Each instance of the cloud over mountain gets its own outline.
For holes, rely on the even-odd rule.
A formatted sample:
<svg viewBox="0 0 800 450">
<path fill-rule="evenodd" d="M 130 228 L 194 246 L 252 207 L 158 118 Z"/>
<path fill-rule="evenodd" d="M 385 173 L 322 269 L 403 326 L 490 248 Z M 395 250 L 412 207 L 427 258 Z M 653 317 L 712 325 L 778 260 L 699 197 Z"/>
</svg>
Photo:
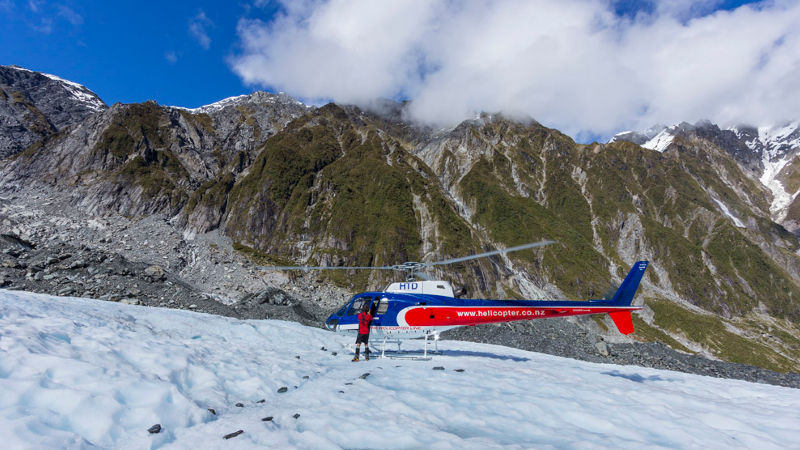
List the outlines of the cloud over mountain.
<svg viewBox="0 0 800 450">
<path fill-rule="evenodd" d="M 572 134 L 607 135 L 624 128 L 643 128 L 657 122 L 668 123 L 706 118 L 722 124 L 741 122 L 771 123 L 797 118 L 800 101 L 800 2 L 779 0 L 713 12 L 713 2 L 666 2 L 629 14 L 619 14 L 613 3 L 604 1 L 513 0 L 456 2 L 430 1 L 388 3 L 365 0 L 331 0 L 288 4 L 270 22 L 242 18 L 238 26 L 241 50 L 229 60 L 233 69 L 246 83 L 274 88 L 305 98 L 361 103 L 376 97 L 412 98 L 412 112 L 417 119 L 443 124 L 458 121 L 480 110 L 524 114 Z"/>
</svg>

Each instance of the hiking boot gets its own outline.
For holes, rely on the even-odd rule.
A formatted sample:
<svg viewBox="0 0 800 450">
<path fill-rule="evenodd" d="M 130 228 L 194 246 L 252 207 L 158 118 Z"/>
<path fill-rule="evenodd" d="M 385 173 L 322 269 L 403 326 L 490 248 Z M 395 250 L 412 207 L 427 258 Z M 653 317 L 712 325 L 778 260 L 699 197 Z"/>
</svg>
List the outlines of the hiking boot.
<svg viewBox="0 0 800 450">
<path fill-rule="evenodd" d="M 359 360 L 359 356 L 358 358 L 357 356 L 353 358 L 352 361 L 353 362 L 358 362 Z"/>
</svg>

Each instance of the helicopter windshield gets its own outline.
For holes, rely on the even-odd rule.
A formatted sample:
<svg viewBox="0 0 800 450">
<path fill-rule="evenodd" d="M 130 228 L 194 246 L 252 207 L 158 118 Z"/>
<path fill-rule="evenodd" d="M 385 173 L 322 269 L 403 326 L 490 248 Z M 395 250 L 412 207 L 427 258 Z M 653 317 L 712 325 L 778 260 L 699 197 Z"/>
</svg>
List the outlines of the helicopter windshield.
<svg viewBox="0 0 800 450">
<path fill-rule="evenodd" d="M 375 302 L 373 305 L 373 296 L 363 296 L 361 297 L 354 297 L 336 311 L 335 315 L 340 317 L 357 315 L 361 312 L 365 305 L 370 306 L 371 304 L 370 312 L 372 315 L 385 313 L 388 308 L 388 299 L 386 298 L 374 297 Z"/>
<path fill-rule="evenodd" d="M 362 297 L 356 298 L 355 296 L 349 300 L 336 311 L 335 315 L 341 317 L 348 315 L 354 315 L 358 314 L 363 306 L 365 300 L 371 301 L 371 298 L 367 297 Z"/>
<path fill-rule="evenodd" d="M 365 305 L 368 306 L 372 303 L 372 297 L 361 297 L 354 300 L 347 314 L 350 315 L 356 315 L 360 313 Z"/>
<path fill-rule="evenodd" d="M 350 302 L 348 300 L 348 303 L 344 304 L 341 308 L 336 311 L 335 315 L 341 317 L 345 315 L 349 306 Z"/>
</svg>

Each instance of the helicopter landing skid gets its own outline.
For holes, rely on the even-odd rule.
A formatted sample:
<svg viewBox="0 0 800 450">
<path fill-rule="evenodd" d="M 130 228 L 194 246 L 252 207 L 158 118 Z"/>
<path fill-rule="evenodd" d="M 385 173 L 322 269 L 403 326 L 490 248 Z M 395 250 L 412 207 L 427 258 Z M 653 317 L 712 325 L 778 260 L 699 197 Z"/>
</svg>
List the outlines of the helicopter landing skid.
<svg viewBox="0 0 800 450">
<path fill-rule="evenodd" d="M 420 360 L 430 360 L 433 358 L 429 354 L 433 355 L 442 353 L 438 350 L 438 334 L 426 334 L 424 337 L 424 344 L 422 354 L 421 356 L 418 351 L 401 351 L 401 340 L 389 340 L 386 338 L 383 339 L 381 347 L 381 358 Z M 386 347 L 386 343 L 397 343 L 397 351 L 387 350 Z M 433 336 L 434 349 L 430 351 L 428 349 L 429 343 L 428 336 Z"/>
</svg>

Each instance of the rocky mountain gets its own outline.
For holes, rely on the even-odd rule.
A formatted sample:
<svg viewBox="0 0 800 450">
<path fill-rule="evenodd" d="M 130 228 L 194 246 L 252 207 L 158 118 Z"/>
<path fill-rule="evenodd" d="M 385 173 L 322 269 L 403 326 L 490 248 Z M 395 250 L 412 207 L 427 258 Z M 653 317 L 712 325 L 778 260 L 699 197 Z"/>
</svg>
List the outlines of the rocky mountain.
<svg viewBox="0 0 800 450">
<path fill-rule="evenodd" d="M 264 292 L 282 289 L 312 317 L 333 307 L 354 290 L 379 289 L 396 277 L 382 272 L 335 271 L 315 274 L 265 274 L 257 264 L 378 265 L 445 259 L 543 239 L 557 240 L 557 244 L 531 251 L 462 263 L 433 272 L 467 289 L 469 296 L 579 299 L 600 297 L 639 258 L 652 262 L 637 300 L 645 303 L 645 312 L 636 318 L 635 341 L 660 342 L 682 352 L 784 371 L 800 369 L 800 241 L 773 217 L 774 194 L 735 153 L 721 146 L 728 133 L 715 141 L 697 130 L 673 133 L 668 146 L 657 152 L 623 140 L 585 146 L 532 120 L 511 120 L 499 114 L 483 114 L 449 129 L 435 130 L 404 121 L 403 105 L 384 102 L 371 108 L 331 104 L 312 109 L 286 96 L 258 92 L 192 110 L 147 103 L 113 106 L 43 139 L 0 164 L 0 220 L 5 234 L 47 247 L 59 242 L 84 251 L 97 267 L 103 261 L 95 252 L 117 254 L 138 267 L 161 266 L 167 279 L 215 301 L 249 311 Z M 573 319 L 588 334 L 572 339 L 634 344 L 619 336 L 604 317 Z M 93 292 L 124 286 L 126 277 L 106 285 L 85 273 L 57 274 L 58 288 Z M 16 256 L 3 275 L 10 285 L 35 289 L 38 264 L 26 265 Z M 515 345 L 530 348 L 556 338 L 530 335 L 549 328 L 523 322 L 512 327 Z M 149 304 L 171 305 L 150 290 L 137 287 Z M 476 327 L 473 336 L 509 336 Z M 194 296 L 174 294 L 204 308 Z M 128 299 L 130 287 L 116 295 Z"/>
<path fill-rule="evenodd" d="M 15 155 L 31 145 L 68 127 L 82 122 L 89 117 L 106 109 L 106 104 L 95 94 L 82 85 L 51 75 L 32 71 L 16 66 L 0 66 L 0 159 Z"/>
<path fill-rule="evenodd" d="M 771 191 L 770 215 L 774 221 L 783 225 L 788 229 L 796 233 L 800 233 L 800 122 L 792 122 L 780 125 L 757 127 L 743 125 L 723 129 L 707 121 L 701 121 L 694 125 L 683 123 L 669 127 L 661 125 L 655 126 L 644 132 L 622 132 L 613 137 L 610 142 L 625 141 L 632 142 L 657 151 L 663 151 L 670 146 L 676 136 L 680 136 L 705 140 L 729 153 L 749 176 L 757 180 Z"/>
</svg>

